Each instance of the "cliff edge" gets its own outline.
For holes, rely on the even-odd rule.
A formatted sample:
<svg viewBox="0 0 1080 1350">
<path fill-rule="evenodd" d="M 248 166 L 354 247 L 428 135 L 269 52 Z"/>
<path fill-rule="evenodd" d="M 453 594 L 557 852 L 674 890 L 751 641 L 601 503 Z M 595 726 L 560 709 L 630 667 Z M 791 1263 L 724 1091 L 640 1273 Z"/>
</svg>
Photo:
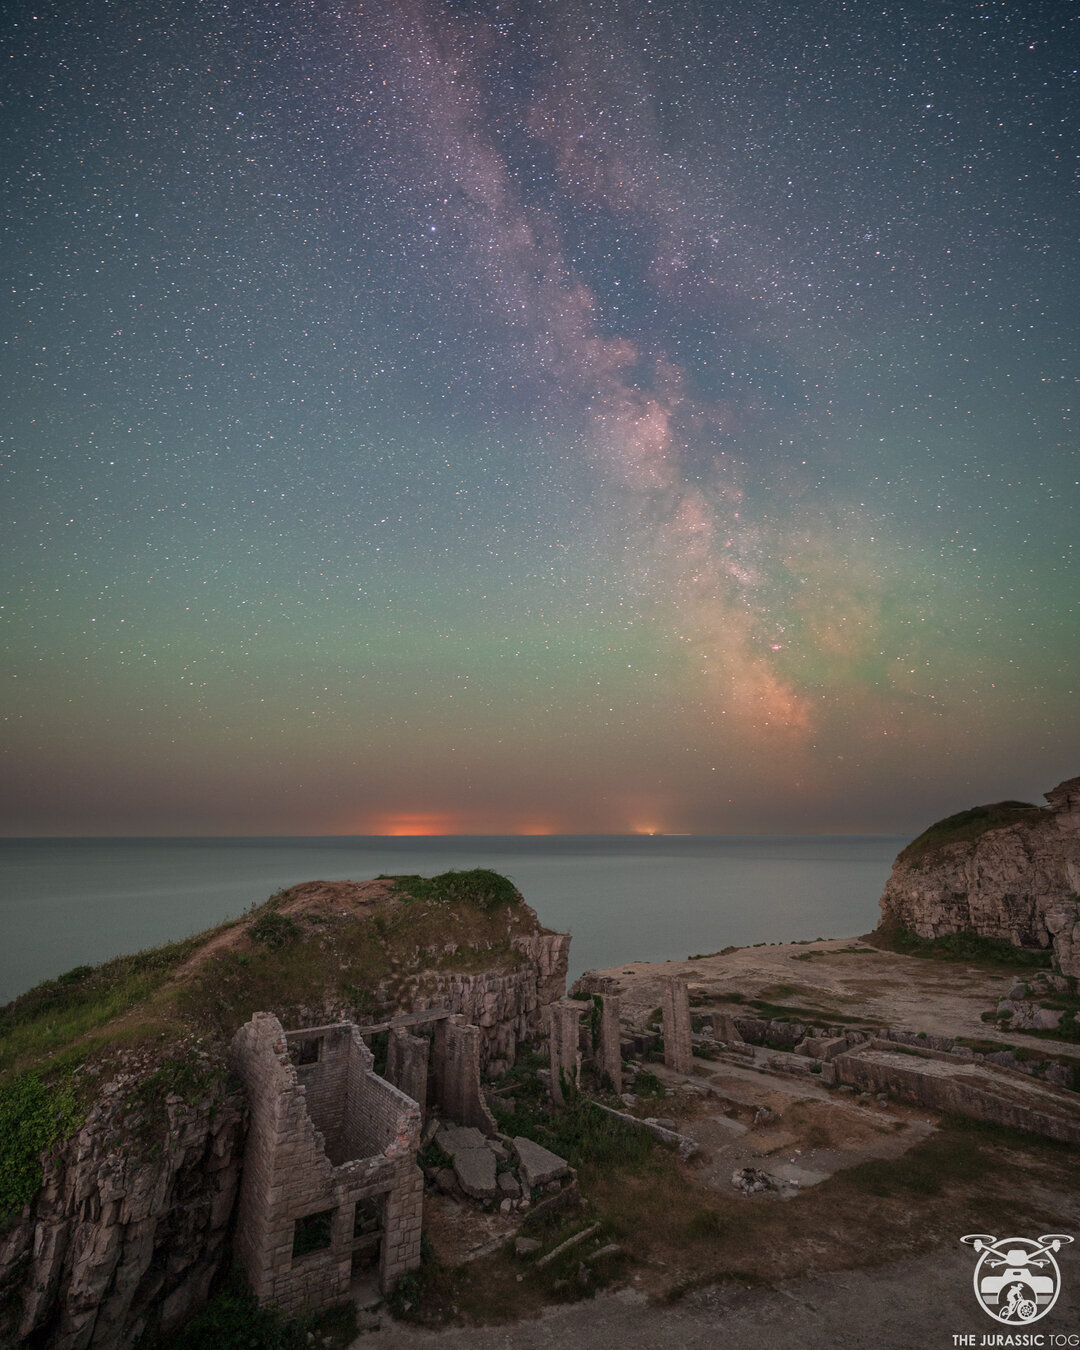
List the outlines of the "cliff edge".
<svg viewBox="0 0 1080 1350">
<path fill-rule="evenodd" d="M 1025 948 L 1050 949 L 1062 975 L 1080 975 L 1080 779 L 1076 776 L 1046 793 L 1047 807 L 1011 801 L 973 808 L 932 825 L 898 855 L 880 902 L 883 927 L 909 930 L 926 939 L 967 931 Z"/>
</svg>

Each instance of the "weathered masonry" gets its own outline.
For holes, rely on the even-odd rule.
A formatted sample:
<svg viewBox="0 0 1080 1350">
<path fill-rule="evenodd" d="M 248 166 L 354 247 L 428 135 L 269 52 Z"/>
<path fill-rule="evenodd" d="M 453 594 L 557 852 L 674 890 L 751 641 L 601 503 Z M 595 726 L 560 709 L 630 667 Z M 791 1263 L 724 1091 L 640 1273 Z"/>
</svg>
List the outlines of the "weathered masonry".
<svg viewBox="0 0 1080 1350">
<path fill-rule="evenodd" d="M 373 1072 L 373 1058 L 355 1025 L 340 1024 L 286 1033 L 274 1015 L 260 1011 L 236 1033 L 230 1048 L 230 1064 L 246 1086 L 250 1115 L 236 1228 L 236 1251 L 259 1305 L 273 1304 L 288 1316 L 347 1298 L 353 1276 L 367 1266 L 376 1266 L 380 1290 L 388 1293 L 404 1272 L 419 1265 L 423 1177 L 416 1162 L 422 1113 L 417 1102 Z"/>
</svg>

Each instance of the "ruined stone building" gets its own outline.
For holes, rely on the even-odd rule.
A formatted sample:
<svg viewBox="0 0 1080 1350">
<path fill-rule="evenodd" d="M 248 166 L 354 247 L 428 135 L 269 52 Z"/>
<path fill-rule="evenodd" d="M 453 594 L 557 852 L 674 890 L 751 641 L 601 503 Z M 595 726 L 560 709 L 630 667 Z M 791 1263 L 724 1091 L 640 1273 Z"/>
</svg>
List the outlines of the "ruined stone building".
<svg viewBox="0 0 1080 1350">
<path fill-rule="evenodd" d="M 347 1022 L 286 1032 L 274 1014 L 259 1012 L 235 1034 L 229 1059 L 246 1090 L 250 1116 L 237 1214 L 236 1251 L 258 1303 L 274 1305 L 287 1315 L 330 1305 L 348 1296 L 351 1280 L 368 1267 L 376 1270 L 380 1291 L 389 1292 L 403 1273 L 419 1265 L 423 1178 L 417 1163 L 422 1118 L 432 1106 L 445 1118 L 493 1134 L 496 1126 L 480 1090 L 480 1031 L 446 1009 L 434 1009 L 363 1028 Z M 386 1078 L 376 1074 L 364 1036 L 389 1032 Z M 428 1024 L 433 1032 L 430 1038 L 409 1031 Z"/>
<path fill-rule="evenodd" d="M 423 1177 L 416 1160 L 420 1140 L 421 1110 L 417 1102 L 373 1072 L 373 1057 L 355 1025 L 343 1024 L 286 1033 L 275 1015 L 259 1012 L 235 1034 L 229 1060 L 246 1087 L 250 1114 L 236 1226 L 236 1251 L 258 1303 L 276 1305 L 286 1316 L 346 1299 L 355 1272 L 374 1264 L 382 1291 L 388 1291 L 405 1271 L 419 1264 Z"/>
</svg>

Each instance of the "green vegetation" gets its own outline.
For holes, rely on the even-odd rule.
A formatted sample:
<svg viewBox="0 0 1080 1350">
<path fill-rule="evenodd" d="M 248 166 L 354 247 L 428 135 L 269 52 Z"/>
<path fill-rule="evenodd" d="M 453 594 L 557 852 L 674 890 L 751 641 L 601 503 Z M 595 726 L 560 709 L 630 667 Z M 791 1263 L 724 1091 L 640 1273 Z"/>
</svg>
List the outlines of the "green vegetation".
<svg viewBox="0 0 1080 1350">
<path fill-rule="evenodd" d="M 379 879 L 395 881 L 397 892 L 404 898 L 436 905 L 467 903 L 489 913 L 501 908 L 518 906 L 524 902 L 521 894 L 509 879 L 491 870 L 478 868 L 464 871 L 453 870 L 428 878 L 417 875 L 383 875 Z"/>
<path fill-rule="evenodd" d="M 573 1302 L 590 1297 L 607 1284 L 622 1265 L 618 1256 L 586 1265 L 583 1258 L 611 1239 L 603 1229 L 583 1244 L 574 1246 L 543 1268 L 514 1257 L 511 1244 L 483 1261 L 454 1266 L 440 1261 L 430 1244 L 423 1242 L 420 1269 L 403 1275 L 387 1302 L 391 1313 L 400 1320 L 432 1328 L 451 1324 L 501 1324 L 536 1315 L 553 1302 Z M 595 1220 L 594 1214 L 577 1214 L 572 1217 L 550 1216 L 531 1226 L 529 1231 L 548 1251 Z"/>
<path fill-rule="evenodd" d="M 247 931 L 252 940 L 276 951 L 301 937 L 302 929 L 296 921 L 272 908 L 267 908 L 248 926 Z"/>
<path fill-rule="evenodd" d="M 840 948 L 833 948 L 827 951 L 811 951 L 794 955 L 793 959 L 803 961 L 818 959 L 838 955 L 865 954 L 878 954 L 875 948 L 864 946 L 849 946 Z"/>
<path fill-rule="evenodd" d="M 68 1077 L 49 1084 L 36 1072 L 27 1072 L 0 1085 L 0 1215 L 8 1215 L 33 1198 L 42 1185 L 41 1154 L 67 1138 L 82 1122 L 82 1111 Z"/>
<path fill-rule="evenodd" d="M 207 935 L 116 958 L 97 966 L 83 965 L 36 986 L 0 1009 L 0 1074 L 37 1060 L 97 1029 L 151 999 L 181 963 L 204 942 Z"/>
<path fill-rule="evenodd" d="M 452 1168 L 453 1158 L 443 1150 L 433 1138 L 419 1153 L 417 1159 L 418 1163 L 423 1169 L 436 1168 Z"/>
<path fill-rule="evenodd" d="M 929 939 L 921 937 L 911 930 L 883 925 L 868 939 L 877 946 L 901 954 L 941 960 L 962 961 L 988 969 L 1049 968 L 1053 956 L 1049 950 L 1019 948 L 1004 940 L 985 937 L 970 931 L 964 931 Z"/>
<path fill-rule="evenodd" d="M 942 819 L 929 827 L 901 851 L 899 858 L 912 862 L 942 846 L 974 840 L 990 830 L 1016 823 L 1035 821 L 1043 810 L 1034 804 L 1017 801 L 1004 801 L 997 803 L 974 807 Z"/>
<path fill-rule="evenodd" d="M 797 1022 L 802 1024 L 825 1028 L 835 1025 L 860 1024 L 865 1022 L 865 1018 L 841 1014 L 834 1011 L 777 1004 L 761 999 L 749 999 L 749 1004 L 762 1019 L 792 1023 Z"/>
<path fill-rule="evenodd" d="M 312 1317 L 286 1322 L 270 1308 L 259 1308 L 239 1273 L 232 1272 L 210 1300 L 207 1307 L 168 1337 L 143 1337 L 139 1350 L 308 1350 L 316 1344 L 323 1350 L 344 1350 L 357 1336 L 356 1311 L 349 1302 Z"/>
</svg>

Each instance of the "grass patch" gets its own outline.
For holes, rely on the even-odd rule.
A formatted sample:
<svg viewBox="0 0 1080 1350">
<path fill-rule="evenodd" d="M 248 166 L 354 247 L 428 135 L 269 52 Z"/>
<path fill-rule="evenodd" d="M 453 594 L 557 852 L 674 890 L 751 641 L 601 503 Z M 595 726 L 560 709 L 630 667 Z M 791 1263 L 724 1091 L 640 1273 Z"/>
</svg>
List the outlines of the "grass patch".
<svg viewBox="0 0 1080 1350">
<path fill-rule="evenodd" d="M 1045 809 L 1030 803 L 1009 800 L 987 805 L 977 806 L 942 819 L 929 827 L 901 851 L 898 857 L 912 863 L 943 846 L 975 840 L 990 830 L 1017 823 L 1033 822 L 1045 813 Z"/>
<path fill-rule="evenodd" d="M 421 1268 L 402 1277 L 387 1303 L 392 1313 L 401 1321 L 433 1328 L 449 1325 L 500 1325 L 539 1315 L 546 1305 L 579 1301 L 592 1296 L 610 1282 L 620 1263 L 587 1264 L 583 1258 L 609 1239 L 603 1230 L 585 1244 L 574 1247 L 542 1269 L 513 1255 L 511 1243 L 485 1260 L 456 1266 L 441 1262 L 426 1240 L 422 1240 Z M 542 1239 L 545 1250 L 550 1250 L 587 1224 L 580 1215 L 569 1221 L 559 1220 L 529 1231 Z"/>
<path fill-rule="evenodd" d="M 639 1096 L 655 1098 L 664 1098 L 666 1094 L 666 1089 L 658 1077 L 654 1074 L 647 1070 L 639 1070 L 635 1075 L 630 1086 L 630 1091 Z"/>
<path fill-rule="evenodd" d="M 803 961 L 811 960 L 840 955 L 850 955 L 879 954 L 875 948 L 863 946 L 859 947 L 850 946 L 841 948 L 834 948 L 827 951 L 810 951 L 794 955 L 792 959 Z"/>
<path fill-rule="evenodd" d="M 207 939 L 205 935 L 116 958 L 96 966 L 83 965 L 38 985 L 0 1009 L 0 1074 L 5 1074 L 72 1042 L 142 1004 L 146 1004 L 175 971 Z"/>
<path fill-rule="evenodd" d="M 874 945 L 900 954 L 947 961 L 963 961 L 985 969 L 1012 970 L 1050 967 L 1053 955 L 1049 950 L 1017 948 L 1005 940 L 985 937 L 971 931 L 963 931 L 932 938 L 924 938 L 908 929 L 883 925 L 868 938 Z"/>
<path fill-rule="evenodd" d="M 430 904 L 471 904 L 488 913 L 503 908 L 521 906 L 524 902 L 519 891 L 509 879 L 489 869 L 478 868 L 464 871 L 453 870 L 428 878 L 413 874 L 392 876 L 384 874 L 378 879 L 394 881 L 396 893 L 405 898 Z"/>
<path fill-rule="evenodd" d="M 301 937 L 302 931 L 297 921 L 269 907 L 247 927 L 247 932 L 253 941 L 273 950 L 278 950 Z"/>
<path fill-rule="evenodd" d="M 748 1004 L 763 1019 L 792 1023 L 796 1022 L 819 1027 L 828 1027 L 834 1024 L 864 1024 L 866 1019 L 837 1013 L 831 1010 L 818 1010 L 795 1006 L 777 1004 L 761 999 L 749 999 Z"/>
</svg>

